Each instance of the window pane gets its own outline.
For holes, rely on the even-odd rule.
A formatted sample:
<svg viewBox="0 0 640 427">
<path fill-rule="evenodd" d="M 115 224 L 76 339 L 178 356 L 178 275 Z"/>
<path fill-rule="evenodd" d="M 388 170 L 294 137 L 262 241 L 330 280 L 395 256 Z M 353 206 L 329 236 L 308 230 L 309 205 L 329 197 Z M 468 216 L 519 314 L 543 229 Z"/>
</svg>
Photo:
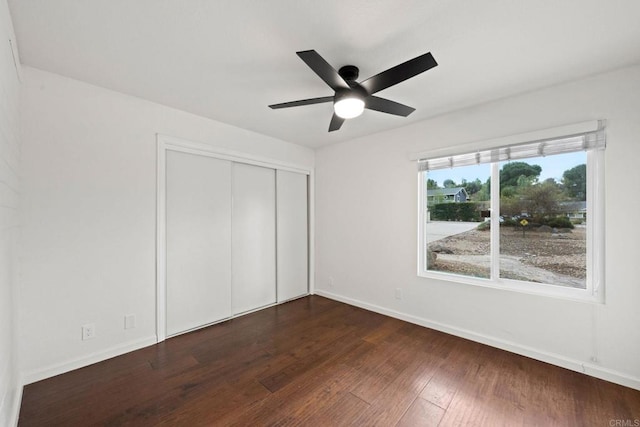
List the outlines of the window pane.
<svg viewBox="0 0 640 427">
<path fill-rule="evenodd" d="M 586 289 L 586 152 L 578 152 L 544 157 L 529 158 L 524 161 L 504 162 L 500 164 L 500 277 L 504 278 Z"/>
<path fill-rule="evenodd" d="M 426 172 L 424 176 L 426 193 L 425 206 L 426 257 L 425 262 L 427 270 L 451 273 L 484 278 L 490 278 L 490 238 L 489 219 L 482 216 L 482 211 L 490 210 L 490 164 L 483 164 Z"/>
</svg>

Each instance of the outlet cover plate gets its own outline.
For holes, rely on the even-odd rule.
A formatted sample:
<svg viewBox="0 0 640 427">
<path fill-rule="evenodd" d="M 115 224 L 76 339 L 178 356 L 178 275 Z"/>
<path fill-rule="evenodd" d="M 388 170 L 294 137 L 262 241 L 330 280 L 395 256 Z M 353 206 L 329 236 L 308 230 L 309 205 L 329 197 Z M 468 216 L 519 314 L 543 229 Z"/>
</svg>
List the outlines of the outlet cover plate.
<svg viewBox="0 0 640 427">
<path fill-rule="evenodd" d="M 95 329 L 95 324 L 91 323 L 92 324 L 88 324 L 82 325 L 82 340 L 85 340 L 92 339 L 96 336 Z"/>
<path fill-rule="evenodd" d="M 125 326 L 124 324 L 125 329 L 132 329 L 136 327 L 136 316 L 132 314 L 130 315 L 126 315 L 125 318 Z"/>
</svg>

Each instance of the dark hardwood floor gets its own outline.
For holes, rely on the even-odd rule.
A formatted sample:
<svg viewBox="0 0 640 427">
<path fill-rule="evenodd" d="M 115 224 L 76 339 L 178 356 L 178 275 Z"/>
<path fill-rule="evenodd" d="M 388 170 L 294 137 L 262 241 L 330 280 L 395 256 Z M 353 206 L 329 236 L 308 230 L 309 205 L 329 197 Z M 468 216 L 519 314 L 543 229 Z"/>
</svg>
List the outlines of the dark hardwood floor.
<svg viewBox="0 0 640 427">
<path fill-rule="evenodd" d="M 640 392 L 527 358 L 316 296 L 312 296 L 267 309 L 168 340 L 162 343 L 27 386 L 24 390 L 19 426 L 163 425 L 196 426 L 220 425 L 257 426 L 265 425 L 464 426 L 470 425 L 595 426 L 633 425 L 640 417 Z"/>
</svg>

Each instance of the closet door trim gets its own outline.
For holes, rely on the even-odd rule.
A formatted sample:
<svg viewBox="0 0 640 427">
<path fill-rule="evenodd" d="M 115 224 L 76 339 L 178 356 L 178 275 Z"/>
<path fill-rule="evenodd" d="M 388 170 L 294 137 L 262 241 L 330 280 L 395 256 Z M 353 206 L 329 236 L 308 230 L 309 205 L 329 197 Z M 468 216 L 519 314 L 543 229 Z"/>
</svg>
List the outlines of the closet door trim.
<svg viewBox="0 0 640 427">
<path fill-rule="evenodd" d="M 299 173 L 308 175 L 308 204 L 309 208 L 308 241 L 308 276 L 309 294 L 314 294 L 314 173 L 312 169 L 306 166 L 284 162 L 261 156 L 232 150 L 225 148 L 175 137 L 157 134 L 157 146 L 156 231 L 156 332 L 157 342 L 162 342 L 167 338 L 166 323 L 166 182 L 166 151 L 169 150 L 198 155 L 212 157 L 223 160 L 229 160 L 233 162 L 265 167 L 273 169 Z"/>
</svg>

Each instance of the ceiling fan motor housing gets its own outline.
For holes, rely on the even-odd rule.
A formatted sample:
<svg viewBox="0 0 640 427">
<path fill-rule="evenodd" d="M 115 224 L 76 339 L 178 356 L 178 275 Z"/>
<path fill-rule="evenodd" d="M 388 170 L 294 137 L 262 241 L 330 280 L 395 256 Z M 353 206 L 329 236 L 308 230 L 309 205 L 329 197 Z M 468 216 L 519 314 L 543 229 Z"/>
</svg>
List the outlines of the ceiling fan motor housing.
<svg viewBox="0 0 640 427">
<path fill-rule="evenodd" d="M 355 85 L 357 79 L 359 76 L 359 71 L 358 67 L 351 65 L 347 65 L 340 68 L 338 72 L 341 77 L 351 86 Z"/>
</svg>

